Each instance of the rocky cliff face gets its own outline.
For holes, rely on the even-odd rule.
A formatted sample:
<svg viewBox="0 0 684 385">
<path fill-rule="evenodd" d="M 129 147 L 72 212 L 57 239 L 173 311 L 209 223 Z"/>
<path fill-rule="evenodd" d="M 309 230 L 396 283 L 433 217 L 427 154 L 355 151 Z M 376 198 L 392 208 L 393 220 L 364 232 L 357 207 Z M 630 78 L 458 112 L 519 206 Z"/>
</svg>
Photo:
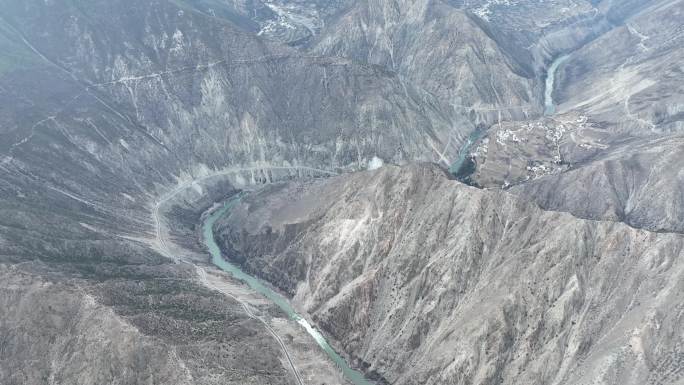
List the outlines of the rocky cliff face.
<svg viewBox="0 0 684 385">
<path fill-rule="evenodd" d="M 313 183 L 279 185 L 249 196 L 216 229 L 230 257 L 289 293 L 343 349 L 386 377 L 391 384 L 517 384 L 524 383 L 583 384 L 591 381 L 606 384 L 679 383 L 682 379 L 682 254 L 684 237 L 635 229 L 620 223 L 583 220 L 564 213 L 544 211 L 514 195 L 499 191 L 482 191 L 448 179 L 443 171 L 431 166 L 417 165 L 400 168 L 394 166 Z"/>
</svg>

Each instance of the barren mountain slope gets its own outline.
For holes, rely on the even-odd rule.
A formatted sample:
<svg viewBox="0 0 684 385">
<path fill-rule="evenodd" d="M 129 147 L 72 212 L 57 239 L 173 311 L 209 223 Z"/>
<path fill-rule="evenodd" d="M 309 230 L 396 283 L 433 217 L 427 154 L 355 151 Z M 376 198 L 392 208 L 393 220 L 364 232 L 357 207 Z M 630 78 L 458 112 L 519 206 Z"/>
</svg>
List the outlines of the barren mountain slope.
<svg viewBox="0 0 684 385">
<path fill-rule="evenodd" d="M 684 354 L 682 308 L 684 273 L 682 262 L 684 236 L 640 231 L 619 223 L 582 220 L 565 213 L 544 211 L 506 192 L 478 190 L 448 179 L 442 171 L 432 166 L 414 165 L 402 168 L 389 166 L 376 171 L 347 175 L 320 182 L 277 185 L 245 198 L 216 229 L 227 256 L 294 296 L 294 302 L 307 311 L 339 347 L 395 384 L 518 384 L 522 383 L 565 384 L 603 383 L 608 384 L 681 383 Z"/>
<path fill-rule="evenodd" d="M 438 97 L 453 108 L 454 113 L 468 113 L 475 122 L 489 124 L 502 116 L 506 118 L 519 118 L 540 113 L 538 97 L 541 93 L 541 89 L 535 89 L 534 74 L 529 68 L 525 68 L 497 44 L 477 22 L 464 11 L 438 1 L 398 1 L 372 0 L 367 2 L 360 1 L 322 32 L 312 49 L 314 53 L 352 58 L 357 61 L 377 64 L 396 72 L 409 84 L 413 84 Z"/>
<path fill-rule="evenodd" d="M 297 384 L 281 359 L 281 350 L 265 329 L 247 317 L 237 303 L 193 282 L 194 270 L 142 260 L 136 262 L 110 258 L 110 262 L 49 260 L 43 263 L 24 263 L 20 265 L 0 265 L 0 275 L 3 283 L 0 290 L 0 331 L 2 338 L 0 383 L 9 385 L 56 384 L 203 384 L 207 385 L 230 384 Z"/>
<path fill-rule="evenodd" d="M 559 174 L 550 175 L 512 188 L 511 192 L 530 198 L 544 208 L 570 212 L 580 217 L 587 218 L 620 221 L 635 227 L 656 231 L 684 233 L 684 138 L 680 136 L 664 136 L 646 140 L 633 140 L 615 148 L 610 152 L 588 163 Z"/>
<path fill-rule="evenodd" d="M 646 7 L 628 18 L 616 28 L 571 54 L 570 59 L 561 67 L 557 98 L 560 103 L 559 112 L 573 110 L 583 113 L 604 124 L 619 135 L 649 135 L 653 133 L 680 132 L 684 129 L 684 87 L 681 80 L 684 69 L 684 28 L 681 21 L 684 16 L 684 2 L 677 0 L 653 1 Z"/>
</svg>

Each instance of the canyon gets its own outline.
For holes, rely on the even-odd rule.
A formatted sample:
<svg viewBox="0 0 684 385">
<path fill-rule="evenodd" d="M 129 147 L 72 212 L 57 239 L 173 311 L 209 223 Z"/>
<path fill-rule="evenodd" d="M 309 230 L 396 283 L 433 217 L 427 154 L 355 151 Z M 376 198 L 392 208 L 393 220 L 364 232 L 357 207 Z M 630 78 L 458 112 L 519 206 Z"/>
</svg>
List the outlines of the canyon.
<svg viewBox="0 0 684 385">
<path fill-rule="evenodd" d="M 684 229 L 683 2 L 676 0 L 509 0 L 221 1 L 215 0 L 0 0 L 0 339 L 0 384 L 370 384 L 680 384 L 684 379 L 682 240 Z"/>
</svg>

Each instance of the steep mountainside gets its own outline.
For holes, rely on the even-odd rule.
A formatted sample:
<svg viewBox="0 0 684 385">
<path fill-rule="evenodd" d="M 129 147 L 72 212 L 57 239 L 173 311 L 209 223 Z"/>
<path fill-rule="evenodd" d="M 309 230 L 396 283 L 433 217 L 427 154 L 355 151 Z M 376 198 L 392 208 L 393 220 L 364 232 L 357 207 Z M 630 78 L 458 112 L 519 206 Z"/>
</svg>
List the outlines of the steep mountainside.
<svg viewBox="0 0 684 385">
<path fill-rule="evenodd" d="M 543 208 L 569 212 L 580 217 L 624 222 L 636 227 L 659 231 L 684 233 L 684 174 L 681 167 L 684 163 L 684 139 L 682 135 L 654 135 L 646 138 L 623 137 L 618 140 L 615 135 L 598 123 L 582 115 L 567 114 L 562 116 L 521 123 L 509 122 L 493 127 L 471 149 L 468 160 L 461 171 L 469 183 L 486 188 L 503 187 L 525 198 L 535 201 Z"/>
<path fill-rule="evenodd" d="M 450 105 L 455 113 L 468 113 L 475 123 L 490 123 L 498 118 L 521 118 L 539 113 L 539 101 L 540 89 L 535 88 L 534 73 L 525 67 L 498 45 L 481 25 L 466 12 L 444 3 L 424 0 L 414 1 L 396 1 L 372 0 L 367 2 L 361 1 L 322 32 L 312 49 L 314 53 L 347 57 L 362 62 L 377 64 L 399 73 L 406 83 L 417 85 Z"/>
<path fill-rule="evenodd" d="M 212 168 L 231 164 L 304 164 L 329 168 L 363 167 L 374 156 L 393 161 L 421 158 L 438 159 L 431 146 L 443 149 L 450 136 L 469 127 L 442 113 L 438 102 L 402 84 L 392 75 L 377 68 L 362 66 L 343 60 L 307 56 L 282 46 L 266 43 L 245 33 L 223 20 L 218 20 L 162 2 L 137 3 L 129 10 L 126 1 L 90 3 L 88 9 L 24 1 L 12 15 L 3 17 L 13 38 L 26 40 L 33 50 L 42 54 L 37 60 L 72 84 L 65 86 L 55 85 L 62 98 L 78 98 L 66 109 L 97 98 L 95 104 L 120 118 L 101 130 L 108 135 L 103 139 L 88 123 L 78 127 L 67 126 L 67 134 L 87 142 L 99 152 L 121 152 L 119 138 L 129 142 L 131 149 L 139 148 L 149 159 L 146 164 L 164 161 L 164 174 L 172 161 L 172 173 L 202 163 Z M 5 143 L 23 146 L 25 137 L 32 133 L 39 135 L 54 122 L 51 118 L 28 132 L 22 127 L 5 134 Z M 139 133 L 144 142 L 137 144 L 109 126 L 122 124 Z M 4 87 L 6 98 L 31 99 L 20 84 Z M 32 81 L 23 77 L 20 71 L 7 77 L 14 81 Z M 48 109 L 44 114 L 60 119 L 60 111 Z M 60 18 L 48 17 L 57 11 L 64 13 Z M 62 114 L 69 118 L 74 112 L 65 110 Z M 91 132 L 94 138 L 79 138 Z M 94 117 L 80 116 L 86 122 Z M 19 122 L 8 121 L 9 128 Z"/>
<path fill-rule="evenodd" d="M 246 197 L 216 229 L 229 257 L 288 292 L 343 349 L 394 384 L 589 384 L 677 384 L 684 380 L 683 299 L 683 236 L 637 230 L 620 223 L 581 220 L 566 213 L 544 211 L 507 192 L 478 190 L 448 179 L 444 172 L 432 166 L 414 165 L 402 168 L 390 166 L 313 183 L 293 183 L 275 186 Z"/>
<path fill-rule="evenodd" d="M 30 267 L 0 267 L 3 285 L 0 289 L 0 333 L 3 337 L 0 377 L 1 384 L 123 384 L 162 383 L 185 384 L 294 384 L 289 372 L 279 362 L 279 348 L 262 327 L 243 315 L 239 307 L 224 297 L 186 280 L 170 268 L 165 271 L 153 267 L 119 266 L 119 270 L 92 272 L 81 279 L 73 280 L 64 275 L 45 277 L 45 271 L 29 272 Z M 192 276 L 186 271 L 185 279 Z M 178 284 L 174 277 L 184 283 Z"/>
<path fill-rule="evenodd" d="M 656 132 L 660 133 L 676 131 L 681 132 L 684 127 L 684 87 L 680 80 L 684 71 L 684 38 L 681 20 L 684 15 L 684 1 L 656 1 L 628 18 L 619 26 L 573 53 L 562 69 L 557 93 L 560 104 L 559 112 L 574 110 L 590 116 L 622 135 L 646 135 Z"/>
<path fill-rule="evenodd" d="M 645 141 L 629 141 L 607 155 L 603 156 L 584 166 L 517 186 L 512 191 L 526 197 L 531 197 L 542 207 L 554 210 L 568 211 L 580 217 L 611 220 L 624 222 L 632 226 L 656 231 L 684 233 L 684 172 L 680 165 L 684 164 L 684 136 L 666 136 Z"/>
</svg>

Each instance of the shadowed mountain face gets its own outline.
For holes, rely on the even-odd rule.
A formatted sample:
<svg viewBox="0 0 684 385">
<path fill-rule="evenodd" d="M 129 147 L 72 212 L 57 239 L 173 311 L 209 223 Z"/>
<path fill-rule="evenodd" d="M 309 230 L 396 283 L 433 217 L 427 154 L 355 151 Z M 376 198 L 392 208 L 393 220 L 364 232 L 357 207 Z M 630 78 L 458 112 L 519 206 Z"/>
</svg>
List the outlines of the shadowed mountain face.
<svg viewBox="0 0 684 385">
<path fill-rule="evenodd" d="M 292 296 L 297 309 L 310 316 L 353 367 L 393 383 L 534 383 L 581 384 L 603 377 L 606 384 L 629 378 L 632 383 L 675 383 L 681 370 L 680 241 L 678 233 L 684 232 L 682 134 L 682 1 L 447 1 L 347 0 L 343 1 L 95 0 L 0 0 L 0 270 L 3 307 L 0 316 L 0 384 L 83 383 L 273 384 L 344 383 L 331 362 L 273 306 L 206 264 L 209 258 L 198 235 L 204 212 L 241 189 L 254 190 L 261 184 L 270 185 L 249 198 L 221 225 L 225 253 Z M 269 186 L 275 182 L 308 179 L 415 161 L 433 162 L 454 169 L 466 183 L 510 192 L 479 191 L 446 178 L 435 166 L 387 167 L 376 173 L 352 173 L 330 181 Z M 552 95 L 557 114 L 543 117 L 547 70 L 554 58 L 567 54 L 569 58 L 558 66 Z"/>
</svg>

